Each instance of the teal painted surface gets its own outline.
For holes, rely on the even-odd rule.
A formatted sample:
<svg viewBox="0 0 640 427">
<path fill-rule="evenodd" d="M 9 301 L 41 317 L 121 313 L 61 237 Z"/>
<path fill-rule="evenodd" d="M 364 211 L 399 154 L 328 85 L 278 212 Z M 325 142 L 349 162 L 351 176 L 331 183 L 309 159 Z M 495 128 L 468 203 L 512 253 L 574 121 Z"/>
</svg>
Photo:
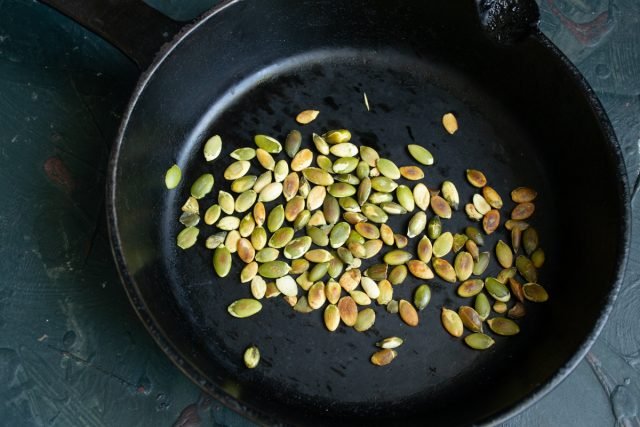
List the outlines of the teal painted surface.
<svg viewBox="0 0 640 427">
<path fill-rule="evenodd" d="M 0 211 L 0 403 L 0 424 L 10 426 L 245 426 L 253 425 L 205 396 L 174 367 L 152 341 L 129 306 L 111 259 L 104 218 L 103 191 L 107 156 L 124 107 L 137 76 L 137 69 L 113 47 L 44 6 L 29 0 L 0 0 L 0 194 L 3 202 Z M 634 1 L 567 0 L 551 2 L 542 1 L 542 28 L 583 71 L 600 96 L 613 121 L 625 152 L 631 183 L 637 180 L 640 164 L 640 6 Z M 640 281 L 640 225 L 636 217 L 631 262 L 626 281 L 610 322 L 585 362 L 550 395 L 505 425 L 512 426 L 590 426 L 639 425 L 640 383 L 639 285 Z M 153 0 L 148 3 L 178 20 L 192 19 L 215 2 L 211 0 Z"/>
</svg>

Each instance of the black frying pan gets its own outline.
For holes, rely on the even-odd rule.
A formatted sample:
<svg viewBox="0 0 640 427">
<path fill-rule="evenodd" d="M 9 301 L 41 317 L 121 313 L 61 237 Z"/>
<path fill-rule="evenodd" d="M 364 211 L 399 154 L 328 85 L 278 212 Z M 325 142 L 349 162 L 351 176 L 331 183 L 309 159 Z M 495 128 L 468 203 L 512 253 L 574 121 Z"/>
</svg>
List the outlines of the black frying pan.
<svg viewBox="0 0 640 427">
<path fill-rule="evenodd" d="M 186 375 L 231 408 L 263 424 L 349 425 L 353 424 L 462 425 L 498 422 L 517 413 L 559 383 L 582 358 L 604 323 L 620 283 L 628 252 L 629 202 L 623 161 L 610 123 L 590 88 L 570 63 L 537 29 L 538 10 L 532 1 L 410 1 L 249 0 L 224 2 L 165 46 L 138 83 L 113 150 L 107 198 L 108 214 L 115 258 L 132 303 L 157 343 Z M 398 317 L 378 308 L 375 328 L 363 334 L 344 329 L 332 334 L 324 330 L 320 313 L 296 314 L 280 299 L 270 300 L 259 315 L 246 320 L 231 319 L 224 308 L 233 300 L 249 296 L 248 286 L 238 284 L 239 260 L 226 280 L 216 279 L 211 266 L 211 252 L 201 244 L 185 253 L 175 247 L 179 212 L 190 182 L 205 171 L 212 171 L 221 184 L 224 159 L 208 166 L 201 158 L 202 141 L 215 132 L 226 141 L 222 158 L 236 147 L 251 144 L 252 134 L 265 133 L 282 138 L 296 125 L 293 117 L 306 107 L 322 110 L 317 121 L 301 129 L 308 146 L 312 132 L 345 127 L 352 130 L 355 142 L 371 145 L 400 165 L 410 161 L 404 147 L 409 143 L 425 144 L 434 154 L 438 163 L 427 169 L 427 182 L 435 187 L 448 177 L 458 183 L 465 204 L 474 192 L 463 180 L 466 167 L 482 169 L 503 197 L 516 185 L 534 186 L 540 193 L 535 221 L 549 260 L 540 278 L 552 295 L 547 305 L 530 305 L 519 336 L 499 339 L 489 351 L 473 352 L 443 331 L 439 319 L 440 306 L 457 307 L 462 303 L 451 284 L 431 280 L 434 296 L 417 329 L 404 326 Z M 47 0 L 112 40 L 144 67 L 160 33 L 175 28 L 150 13 L 144 19 L 106 7 L 97 20 L 86 2 Z M 407 339 L 396 361 L 383 369 L 368 363 L 376 340 L 394 334 Z M 169 193 L 163 186 L 163 173 L 175 161 L 183 168 L 184 180 L 178 189 Z M 250 344 L 258 344 L 264 359 L 257 370 L 242 367 L 242 351 Z M 445 135 L 439 122 L 445 111 L 455 111 L 462 127 L 454 136 Z M 143 39 L 131 39 L 127 27 L 109 26 L 113 18 L 127 18 Z M 396 289 L 396 297 L 408 298 L 419 281 L 409 280 Z M 448 230 L 459 231 L 470 222 L 461 214 L 445 224 Z M 491 250 L 498 238 L 509 240 L 503 228 L 484 245 Z M 361 93 L 367 92 L 373 111 L 365 111 Z M 487 273 L 496 274 L 499 268 L 494 264 Z"/>
</svg>

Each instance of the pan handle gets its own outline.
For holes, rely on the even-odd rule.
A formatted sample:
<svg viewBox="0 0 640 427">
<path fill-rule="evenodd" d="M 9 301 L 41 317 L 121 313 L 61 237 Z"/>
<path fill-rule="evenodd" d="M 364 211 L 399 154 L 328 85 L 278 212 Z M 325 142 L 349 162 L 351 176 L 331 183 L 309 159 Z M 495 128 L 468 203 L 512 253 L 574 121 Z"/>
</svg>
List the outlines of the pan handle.
<svg viewBox="0 0 640 427">
<path fill-rule="evenodd" d="M 164 43 L 171 41 L 173 37 L 184 25 L 167 17 L 140 0 L 40 0 L 40 1 L 67 16 L 86 28 L 100 36 L 120 50 L 135 63 L 141 71 L 145 70 L 152 62 L 156 54 Z"/>
<path fill-rule="evenodd" d="M 482 26 L 489 37 L 500 43 L 509 45 L 514 44 L 522 40 L 529 35 L 538 31 L 538 26 L 540 19 L 540 15 L 538 6 L 535 0 L 476 0 L 477 7 Z"/>
</svg>

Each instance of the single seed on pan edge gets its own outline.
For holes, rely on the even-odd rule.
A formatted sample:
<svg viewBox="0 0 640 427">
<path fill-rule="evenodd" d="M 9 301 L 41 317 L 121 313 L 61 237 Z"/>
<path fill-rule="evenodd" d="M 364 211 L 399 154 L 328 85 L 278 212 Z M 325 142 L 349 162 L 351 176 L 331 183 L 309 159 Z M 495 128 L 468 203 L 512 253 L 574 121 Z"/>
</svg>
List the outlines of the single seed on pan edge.
<svg viewBox="0 0 640 427">
<path fill-rule="evenodd" d="M 167 171 L 165 175 L 165 184 L 168 189 L 174 189 L 179 184 L 181 180 L 182 174 L 181 170 L 177 164 L 172 165 Z"/>
</svg>

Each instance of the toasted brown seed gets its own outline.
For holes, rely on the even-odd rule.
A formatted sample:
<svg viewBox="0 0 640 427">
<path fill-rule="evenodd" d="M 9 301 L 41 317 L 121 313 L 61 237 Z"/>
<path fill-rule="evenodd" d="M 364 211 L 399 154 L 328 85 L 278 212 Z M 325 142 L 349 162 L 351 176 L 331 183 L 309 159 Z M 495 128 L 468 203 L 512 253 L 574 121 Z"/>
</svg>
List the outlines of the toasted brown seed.
<svg viewBox="0 0 640 427">
<path fill-rule="evenodd" d="M 420 180 L 424 178 L 424 173 L 419 167 L 415 166 L 404 166 L 399 168 L 400 174 L 406 179 L 414 181 Z"/>
<path fill-rule="evenodd" d="M 297 304 L 298 298 L 297 296 L 286 296 L 286 295 L 282 298 L 292 307 L 293 307 Z"/>
<path fill-rule="evenodd" d="M 482 219 L 483 215 L 478 212 L 474 204 L 470 203 L 469 203 L 465 205 L 465 211 L 470 220 L 478 221 Z"/>
<path fill-rule="evenodd" d="M 436 195 L 436 196 L 431 197 L 431 207 L 435 214 L 442 218 L 446 219 L 451 218 L 452 212 L 451 207 L 447 201 L 441 197 Z"/>
<path fill-rule="evenodd" d="M 544 265 L 545 259 L 545 254 L 542 248 L 537 248 L 531 255 L 531 260 L 534 267 L 538 269 L 542 267 Z"/>
<path fill-rule="evenodd" d="M 498 317 L 487 320 L 489 326 L 493 332 L 499 335 L 507 336 L 516 335 L 520 331 L 519 327 L 516 323 L 509 319 L 501 317 Z"/>
<path fill-rule="evenodd" d="M 512 200 L 516 203 L 524 203 L 531 202 L 535 200 L 537 196 L 537 192 L 531 188 L 525 187 L 518 187 L 511 192 L 511 196 Z"/>
<path fill-rule="evenodd" d="M 525 307 L 522 303 L 518 302 L 512 307 L 512 308 L 508 310 L 507 316 L 512 319 L 520 319 L 526 316 L 526 311 Z"/>
<path fill-rule="evenodd" d="M 454 263 L 454 269 L 458 280 L 463 281 L 467 280 L 471 276 L 474 265 L 473 258 L 468 252 L 462 251 L 456 257 Z"/>
<path fill-rule="evenodd" d="M 265 206 L 262 202 L 258 202 L 254 205 L 253 212 L 253 216 L 257 227 L 262 227 L 265 221 L 266 217 L 266 211 Z"/>
<path fill-rule="evenodd" d="M 473 332 L 483 332 L 482 320 L 478 313 L 472 307 L 466 306 L 461 306 L 458 310 L 458 314 L 464 326 L 468 329 Z"/>
<path fill-rule="evenodd" d="M 272 172 L 275 167 L 275 160 L 271 154 L 262 148 L 258 148 L 256 151 L 256 157 L 261 166 L 265 169 Z"/>
<path fill-rule="evenodd" d="M 406 263 L 408 268 L 412 275 L 418 278 L 428 280 L 434 278 L 433 272 L 425 262 L 418 260 L 411 260 Z M 455 279 L 455 272 L 454 277 Z"/>
<path fill-rule="evenodd" d="M 506 229 L 511 231 L 514 229 L 518 229 L 522 231 L 526 230 L 529 226 L 529 224 L 525 221 L 509 219 L 505 223 L 505 227 Z"/>
<path fill-rule="evenodd" d="M 522 243 L 526 254 L 530 256 L 538 247 L 539 243 L 539 238 L 536 228 L 530 227 L 523 232 L 522 239 Z"/>
<path fill-rule="evenodd" d="M 291 161 L 291 170 L 298 172 L 302 171 L 307 168 L 310 167 L 313 161 L 313 152 L 308 149 L 304 149 L 299 151 Z"/>
<path fill-rule="evenodd" d="M 301 274 L 309 270 L 310 264 L 306 259 L 301 258 L 292 260 L 290 273 L 296 275 Z"/>
<path fill-rule="evenodd" d="M 452 265 L 447 261 L 441 258 L 434 258 L 432 261 L 432 265 L 437 275 L 448 282 L 455 283 L 456 279 L 456 274 L 454 269 Z"/>
<path fill-rule="evenodd" d="M 479 249 L 477 245 L 473 240 L 469 239 L 465 242 L 465 247 L 466 251 L 470 253 L 473 259 L 477 262 L 479 257 Z"/>
<path fill-rule="evenodd" d="M 330 304 L 336 304 L 339 300 L 342 289 L 339 283 L 332 279 L 330 279 L 327 283 L 325 287 L 325 292 L 326 298 Z"/>
<path fill-rule="evenodd" d="M 516 258 L 516 266 L 520 275 L 525 278 L 526 282 L 533 282 L 533 283 L 537 282 L 538 277 L 537 276 L 537 271 L 532 262 L 526 257 L 521 255 Z"/>
<path fill-rule="evenodd" d="M 396 351 L 392 349 L 383 349 L 373 354 L 370 359 L 372 364 L 379 366 L 383 366 L 387 365 L 393 361 L 397 355 Z"/>
<path fill-rule="evenodd" d="M 361 279 L 361 273 L 359 269 L 354 269 L 347 271 L 340 277 L 339 282 L 340 286 L 347 292 L 350 292 L 356 289 L 360 283 Z"/>
<path fill-rule="evenodd" d="M 484 287 L 484 282 L 479 279 L 471 279 L 465 281 L 459 286 L 457 290 L 457 294 L 461 297 L 465 298 L 472 297 L 480 293 Z"/>
<path fill-rule="evenodd" d="M 514 266 L 509 268 L 505 268 L 499 272 L 496 278 L 500 283 L 506 284 L 509 278 L 512 278 L 516 276 L 517 270 Z"/>
<path fill-rule="evenodd" d="M 392 229 L 387 225 L 385 224 L 381 224 L 380 227 L 380 237 L 383 242 L 388 245 L 393 245 L 394 243 L 394 237 Z"/>
<path fill-rule="evenodd" d="M 362 244 L 358 242 L 349 242 L 347 247 L 351 252 L 355 258 L 364 258 L 366 255 L 366 249 L 363 244 Z"/>
<path fill-rule="evenodd" d="M 454 337 L 458 337 L 462 336 L 463 330 L 463 324 L 461 319 L 459 315 L 454 311 L 443 307 L 441 313 L 441 320 L 444 327 L 446 331 Z"/>
<path fill-rule="evenodd" d="M 297 193 L 299 189 L 299 177 L 296 172 L 292 172 L 283 180 L 283 195 L 287 201 L 291 200 Z"/>
<path fill-rule="evenodd" d="M 398 307 L 400 316 L 403 321 L 408 325 L 413 327 L 418 326 L 419 320 L 418 314 L 416 310 L 410 302 L 403 299 L 399 301 L 399 305 Z"/>
<path fill-rule="evenodd" d="M 513 252 L 517 254 L 519 250 L 521 244 L 522 236 L 522 231 L 518 228 L 513 228 L 511 231 L 511 238 L 512 242 Z"/>
<path fill-rule="evenodd" d="M 466 174 L 467 179 L 471 185 L 478 188 L 482 188 L 487 184 L 487 180 L 485 176 L 481 171 L 473 169 L 467 169 Z"/>
<path fill-rule="evenodd" d="M 340 311 L 338 307 L 334 304 L 330 304 L 325 308 L 324 315 L 324 322 L 327 329 L 332 332 L 338 328 L 340 321 Z"/>
<path fill-rule="evenodd" d="M 516 298 L 519 302 L 523 303 L 525 299 L 524 293 L 522 287 L 523 287 L 521 283 L 517 280 L 514 278 L 509 278 L 508 280 L 511 291 Z"/>
<path fill-rule="evenodd" d="M 448 133 L 453 135 L 458 129 L 458 123 L 456 118 L 453 113 L 447 113 L 443 115 L 442 119 L 442 123 L 445 129 Z"/>
<path fill-rule="evenodd" d="M 548 300 L 549 296 L 547 292 L 544 287 L 536 283 L 525 283 L 522 288 L 524 296 L 527 300 L 534 302 L 544 302 Z"/>
<path fill-rule="evenodd" d="M 377 300 L 378 304 L 385 305 L 389 303 L 393 298 L 393 287 L 389 281 L 385 279 L 386 280 L 382 280 L 378 283 L 379 293 Z"/>
<path fill-rule="evenodd" d="M 513 253 L 510 247 L 506 243 L 501 240 L 499 240 L 496 246 L 496 256 L 498 261 L 503 268 L 510 268 L 513 263 Z"/>
<path fill-rule="evenodd" d="M 511 213 L 511 219 L 516 220 L 523 220 L 527 219 L 532 216 L 535 210 L 535 205 L 530 202 L 524 202 L 526 203 L 521 203 L 515 206 Z"/>
<path fill-rule="evenodd" d="M 319 263 L 328 262 L 333 259 L 333 255 L 329 251 L 322 249 L 314 249 L 305 253 L 304 255 L 307 260 L 314 263 Z"/>
<path fill-rule="evenodd" d="M 483 228 L 486 234 L 491 234 L 496 231 L 499 226 L 500 222 L 500 216 L 499 211 L 495 209 L 491 209 L 483 218 Z"/>
<path fill-rule="evenodd" d="M 502 208 L 503 202 L 500 196 L 495 189 L 489 186 L 485 186 L 482 190 L 482 194 L 485 199 L 489 204 L 492 208 L 498 209 Z"/>
<path fill-rule="evenodd" d="M 243 262 L 248 263 L 253 262 L 255 255 L 255 250 L 249 240 L 245 238 L 241 238 L 237 244 L 237 251 L 238 255 Z"/>
<path fill-rule="evenodd" d="M 353 298 L 349 296 L 341 297 L 338 303 L 338 307 L 341 319 L 344 324 L 348 326 L 354 326 L 357 320 L 358 310 L 357 306 Z"/>
<path fill-rule="evenodd" d="M 427 236 L 423 236 L 419 242 L 417 248 L 417 255 L 420 260 L 427 263 L 431 260 L 432 256 L 432 246 L 431 242 Z"/>
<path fill-rule="evenodd" d="M 316 282 L 311 287 L 308 292 L 307 299 L 308 303 L 311 308 L 317 309 L 323 306 L 326 300 L 325 286 L 323 282 Z"/>
<path fill-rule="evenodd" d="M 380 230 L 373 223 L 362 222 L 355 225 L 355 228 L 357 232 L 367 239 L 378 239 L 380 236 Z"/>
</svg>

